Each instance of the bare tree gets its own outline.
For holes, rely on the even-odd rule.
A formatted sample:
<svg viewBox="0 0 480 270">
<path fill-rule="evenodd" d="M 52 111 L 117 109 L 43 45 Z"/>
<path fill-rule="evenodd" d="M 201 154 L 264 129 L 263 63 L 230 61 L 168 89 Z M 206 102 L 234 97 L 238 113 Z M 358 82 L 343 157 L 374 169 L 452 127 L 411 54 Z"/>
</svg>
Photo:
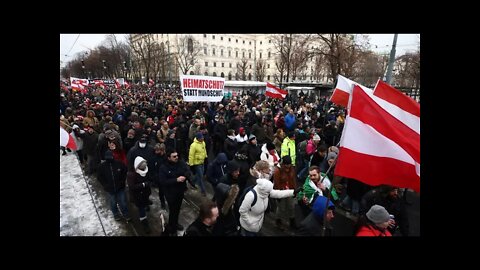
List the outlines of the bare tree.
<svg viewBox="0 0 480 270">
<path fill-rule="evenodd" d="M 246 81 L 247 77 L 248 61 L 248 59 L 244 57 L 245 58 L 242 58 L 240 62 L 237 63 L 237 73 L 236 77 L 238 77 L 242 80 Z"/>
<path fill-rule="evenodd" d="M 362 51 L 362 49 L 354 43 L 353 36 L 344 34 L 318 34 L 319 41 L 322 45 L 316 51 L 316 53 L 324 56 L 329 66 L 330 70 L 329 78 L 330 76 L 334 81 L 338 74 L 341 74 L 350 78 L 356 77 L 355 70 L 355 65 L 359 59 L 359 55 Z"/>
<path fill-rule="evenodd" d="M 199 59 L 198 57 L 202 49 L 199 42 L 194 39 L 192 35 L 188 35 L 178 38 L 176 41 L 177 52 L 176 57 L 177 62 L 181 70 L 182 74 L 187 74 L 189 70 L 195 66 Z"/>
<path fill-rule="evenodd" d="M 136 62 L 135 60 L 136 67 L 145 71 L 146 79 L 149 80 L 152 67 L 153 57 L 152 57 L 155 47 L 156 43 L 154 39 L 153 34 L 145 34 L 134 42 L 132 38 L 129 39 L 129 44 L 135 54 Z"/>
<path fill-rule="evenodd" d="M 408 53 L 397 58 L 395 62 L 395 66 L 396 72 L 394 77 L 395 81 L 395 84 L 401 87 L 405 87 L 418 88 L 420 87 L 420 52 L 419 51 L 412 53 Z"/>
<path fill-rule="evenodd" d="M 290 82 L 290 77 L 292 74 L 295 78 L 298 70 L 305 66 L 308 59 L 312 54 L 312 50 L 309 50 L 308 46 L 311 40 L 311 35 L 305 34 L 283 34 L 279 35 L 272 35 L 273 44 L 278 57 L 276 61 L 276 66 L 280 76 L 280 83 L 282 83 L 284 78 L 286 82 Z"/>
<path fill-rule="evenodd" d="M 257 80 L 260 81 L 264 81 L 264 79 L 266 75 L 266 61 L 262 59 L 258 59 L 256 65 L 256 72 Z"/>
</svg>

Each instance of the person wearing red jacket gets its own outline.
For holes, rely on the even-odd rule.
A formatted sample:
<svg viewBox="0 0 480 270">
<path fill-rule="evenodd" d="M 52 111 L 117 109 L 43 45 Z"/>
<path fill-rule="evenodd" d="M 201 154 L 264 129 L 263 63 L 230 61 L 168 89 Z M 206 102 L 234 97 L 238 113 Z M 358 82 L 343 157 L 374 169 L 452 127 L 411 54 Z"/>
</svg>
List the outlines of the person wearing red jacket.
<svg viewBox="0 0 480 270">
<path fill-rule="evenodd" d="M 390 215 L 384 207 L 379 205 L 373 205 L 365 215 L 366 219 L 362 219 L 360 222 L 360 227 L 357 232 L 355 236 L 364 236 L 391 237 L 392 235 L 387 228 L 392 225 L 393 221 Z"/>
</svg>

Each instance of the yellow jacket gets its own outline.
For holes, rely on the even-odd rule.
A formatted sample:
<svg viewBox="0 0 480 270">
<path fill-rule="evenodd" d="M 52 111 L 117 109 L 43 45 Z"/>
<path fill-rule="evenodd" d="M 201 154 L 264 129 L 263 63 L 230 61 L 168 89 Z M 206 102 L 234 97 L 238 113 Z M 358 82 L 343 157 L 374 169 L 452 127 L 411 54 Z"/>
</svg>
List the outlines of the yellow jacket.
<svg viewBox="0 0 480 270">
<path fill-rule="evenodd" d="M 194 138 L 194 142 L 190 145 L 189 156 L 189 157 L 188 161 L 190 166 L 204 164 L 204 159 L 207 158 L 206 146 L 205 141 L 201 142 Z"/>
</svg>

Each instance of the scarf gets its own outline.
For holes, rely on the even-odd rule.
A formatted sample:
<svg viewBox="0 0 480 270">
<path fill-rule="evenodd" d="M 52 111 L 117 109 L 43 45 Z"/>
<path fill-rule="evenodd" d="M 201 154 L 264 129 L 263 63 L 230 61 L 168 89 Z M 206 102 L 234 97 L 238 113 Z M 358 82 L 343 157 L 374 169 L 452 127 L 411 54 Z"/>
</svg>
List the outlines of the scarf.
<svg viewBox="0 0 480 270">
<path fill-rule="evenodd" d="M 135 171 L 143 177 L 145 177 L 148 171 L 148 167 L 146 167 L 145 170 L 141 170 L 137 168 Z"/>
</svg>

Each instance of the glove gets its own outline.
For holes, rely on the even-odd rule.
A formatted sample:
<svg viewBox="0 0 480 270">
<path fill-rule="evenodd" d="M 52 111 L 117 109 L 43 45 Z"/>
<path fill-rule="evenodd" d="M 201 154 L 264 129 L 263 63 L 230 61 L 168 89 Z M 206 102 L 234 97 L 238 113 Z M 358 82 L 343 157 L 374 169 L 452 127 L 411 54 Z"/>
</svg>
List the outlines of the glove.
<svg viewBox="0 0 480 270">
<path fill-rule="evenodd" d="M 300 187 L 295 189 L 293 194 L 295 198 L 299 192 L 303 190 L 303 187 Z"/>
</svg>

